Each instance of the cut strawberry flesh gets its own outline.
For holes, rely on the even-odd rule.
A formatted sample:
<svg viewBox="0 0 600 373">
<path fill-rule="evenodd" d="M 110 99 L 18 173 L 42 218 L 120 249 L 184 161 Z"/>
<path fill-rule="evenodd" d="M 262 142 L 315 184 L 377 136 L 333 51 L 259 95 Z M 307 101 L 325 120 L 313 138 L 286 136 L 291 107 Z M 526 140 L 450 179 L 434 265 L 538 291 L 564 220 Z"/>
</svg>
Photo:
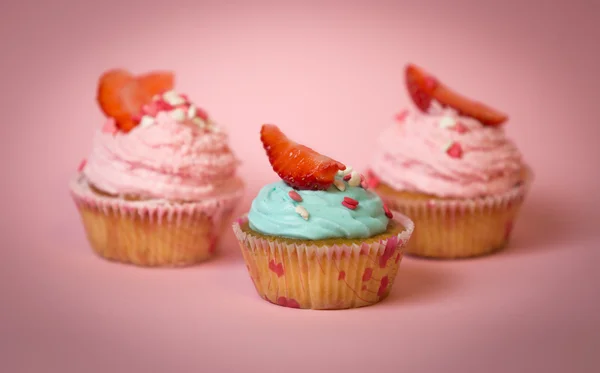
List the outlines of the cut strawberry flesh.
<svg viewBox="0 0 600 373">
<path fill-rule="evenodd" d="M 97 93 L 97 100 L 103 112 L 109 117 L 118 118 L 130 114 L 122 107 L 120 95 L 115 92 L 120 92 L 125 86 L 134 80 L 134 78 L 128 71 L 120 69 L 116 69 L 105 72 L 102 76 L 99 81 Z"/>
<path fill-rule="evenodd" d="M 285 183 L 297 189 L 306 190 L 326 190 L 333 184 L 337 171 L 346 169 L 345 165 L 319 153 L 303 145 L 298 144 L 288 138 L 274 125 L 263 125 L 261 131 L 261 140 L 273 169 Z"/>
<path fill-rule="evenodd" d="M 407 88 L 411 97 L 415 103 L 422 111 L 427 112 L 433 100 L 435 100 L 445 107 L 450 107 L 454 109 L 462 115 L 468 116 L 478 120 L 485 125 L 492 126 L 496 126 L 502 124 L 508 119 L 506 115 L 481 103 L 469 99 L 455 92 L 419 67 L 410 63 L 406 68 L 406 80 Z"/>
</svg>

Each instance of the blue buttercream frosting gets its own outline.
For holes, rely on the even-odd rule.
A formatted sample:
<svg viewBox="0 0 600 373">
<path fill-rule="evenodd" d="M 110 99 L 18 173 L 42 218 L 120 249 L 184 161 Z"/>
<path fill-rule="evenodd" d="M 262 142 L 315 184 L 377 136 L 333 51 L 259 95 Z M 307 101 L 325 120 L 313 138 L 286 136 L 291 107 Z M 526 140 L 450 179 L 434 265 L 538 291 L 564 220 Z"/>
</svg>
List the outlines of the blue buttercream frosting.
<svg viewBox="0 0 600 373">
<path fill-rule="evenodd" d="M 299 239 L 316 240 L 338 238 L 350 239 L 370 237 L 386 231 L 389 220 L 385 214 L 382 201 L 376 194 L 360 187 L 351 187 L 345 181 L 346 191 L 340 191 L 337 187 L 332 185 L 328 190 L 296 190 L 286 184 L 282 180 L 264 186 L 253 201 L 248 216 L 250 229 L 264 234 Z M 342 204 L 344 197 L 349 197 L 359 202 L 357 208 L 353 210 L 346 207 Z M 309 214 L 307 221 L 296 211 L 297 206 L 302 206 Z M 294 201 L 289 195 L 289 191 L 296 191 L 302 198 L 301 202 Z"/>
</svg>

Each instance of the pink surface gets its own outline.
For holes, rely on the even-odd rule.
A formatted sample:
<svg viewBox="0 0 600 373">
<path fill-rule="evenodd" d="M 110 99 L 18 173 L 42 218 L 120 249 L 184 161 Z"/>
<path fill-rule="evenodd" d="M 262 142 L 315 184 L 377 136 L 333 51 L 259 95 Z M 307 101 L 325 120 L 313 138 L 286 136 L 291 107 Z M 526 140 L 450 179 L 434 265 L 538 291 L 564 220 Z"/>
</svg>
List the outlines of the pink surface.
<svg viewBox="0 0 600 373">
<path fill-rule="evenodd" d="M 493 6 L 472 0 L 453 5 L 445 1 L 383 2 L 322 2 L 317 6 L 275 2 L 129 1 L 19 1 L 1 6 L 2 144 L 3 206 L 0 263 L 0 372 L 130 372 L 153 371 L 194 372 L 286 371 L 461 372 L 595 372 L 600 370 L 600 305 L 598 301 L 599 219 L 599 172 L 598 48 L 600 3 L 589 1 L 506 1 Z M 93 99 L 96 78 L 106 68 L 121 64 L 138 72 L 157 67 L 177 70 L 180 90 L 186 92 L 230 130 L 233 149 L 242 160 L 241 173 L 250 186 L 240 214 L 261 185 L 275 179 L 257 137 L 262 122 L 276 122 L 288 135 L 359 169 L 367 164 L 368 149 L 377 139 L 367 131 L 384 129 L 407 100 L 401 69 L 408 60 L 421 64 L 453 86 L 512 115 L 507 130 L 536 172 L 536 180 L 509 248 L 495 256 L 469 261 L 435 262 L 407 258 L 401 265 L 398 280 L 388 300 L 371 308 L 334 312 L 299 311 L 273 306 L 257 298 L 231 231 L 223 239 L 220 258 L 201 266 L 180 270 L 147 270 L 105 262 L 92 255 L 67 188 L 68 181 L 90 149 L 93 133 L 104 123 Z"/>
</svg>

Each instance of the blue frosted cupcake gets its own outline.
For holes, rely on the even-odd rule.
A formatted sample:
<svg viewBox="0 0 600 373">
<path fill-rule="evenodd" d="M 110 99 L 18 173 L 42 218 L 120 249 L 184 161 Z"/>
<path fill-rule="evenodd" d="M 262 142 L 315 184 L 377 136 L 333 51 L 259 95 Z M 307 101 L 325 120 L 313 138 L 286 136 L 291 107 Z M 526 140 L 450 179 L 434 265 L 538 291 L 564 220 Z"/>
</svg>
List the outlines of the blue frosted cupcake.
<svg viewBox="0 0 600 373">
<path fill-rule="evenodd" d="M 260 296 L 271 303 L 294 308 L 341 309 L 367 306 L 378 302 L 387 296 L 394 282 L 402 257 L 403 249 L 413 230 L 413 221 L 398 213 L 389 211 L 377 195 L 368 190 L 361 175 L 344 165 L 290 140 L 276 126 L 264 125 L 261 131 L 261 139 L 272 166 L 282 180 L 264 186 L 253 201 L 250 212 L 236 221 L 233 226 L 251 277 Z"/>
</svg>

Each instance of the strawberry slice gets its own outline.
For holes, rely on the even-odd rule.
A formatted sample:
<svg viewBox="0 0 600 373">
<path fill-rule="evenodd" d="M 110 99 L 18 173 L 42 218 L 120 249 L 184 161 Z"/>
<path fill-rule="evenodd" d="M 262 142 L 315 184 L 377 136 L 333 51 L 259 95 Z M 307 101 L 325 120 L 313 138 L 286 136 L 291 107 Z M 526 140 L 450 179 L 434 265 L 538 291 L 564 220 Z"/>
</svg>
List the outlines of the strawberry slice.
<svg viewBox="0 0 600 373">
<path fill-rule="evenodd" d="M 172 73 L 164 72 L 153 72 L 136 77 L 126 70 L 120 69 L 115 69 L 105 72 L 101 77 L 98 85 L 97 100 L 102 111 L 107 116 L 115 119 L 116 124 L 122 131 L 127 132 L 139 124 L 134 118 L 138 117 L 143 106 L 151 102 L 154 95 L 162 93 L 173 88 L 174 78 Z"/>
<path fill-rule="evenodd" d="M 265 149 L 273 169 L 279 176 L 284 181 L 289 185 L 297 189 L 308 190 L 326 190 L 332 185 L 335 177 L 338 170 L 344 170 L 346 166 L 305 146 L 292 141 L 284 135 L 276 125 L 264 124 L 261 129 L 261 140 Z"/>
<path fill-rule="evenodd" d="M 153 72 L 141 75 L 136 78 L 138 82 L 140 89 L 148 93 L 152 96 L 166 92 L 172 90 L 174 86 L 174 74 L 170 72 Z"/>
<path fill-rule="evenodd" d="M 104 114 L 109 117 L 118 118 L 129 115 L 126 109 L 123 108 L 119 94 L 115 94 L 115 92 L 119 92 L 128 84 L 134 80 L 134 77 L 128 71 L 121 69 L 114 69 L 106 72 L 100 77 L 97 93 L 97 100 Z"/>
<path fill-rule="evenodd" d="M 503 123 L 508 119 L 506 115 L 481 103 L 472 100 L 458 94 L 416 65 L 410 64 L 406 67 L 406 82 L 409 93 L 415 103 L 422 111 L 427 112 L 431 104 L 432 100 L 436 100 L 444 107 L 448 106 L 456 110 L 461 114 L 478 120 L 485 125 L 492 126 L 497 126 Z"/>
</svg>

